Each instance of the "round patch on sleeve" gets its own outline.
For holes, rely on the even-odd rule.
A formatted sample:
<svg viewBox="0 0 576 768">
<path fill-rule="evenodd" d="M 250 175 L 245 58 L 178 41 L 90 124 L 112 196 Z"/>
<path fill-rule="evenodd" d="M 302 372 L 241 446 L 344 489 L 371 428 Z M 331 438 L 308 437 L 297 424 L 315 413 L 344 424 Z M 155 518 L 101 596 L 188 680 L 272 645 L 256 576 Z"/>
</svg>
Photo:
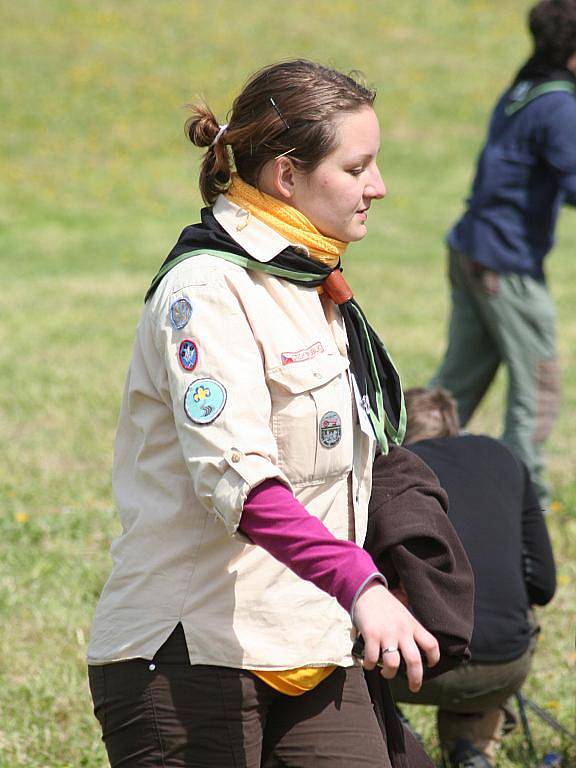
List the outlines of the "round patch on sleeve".
<svg viewBox="0 0 576 768">
<path fill-rule="evenodd" d="M 191 318 L 192 312 L 192 305 L 189 299 L 185 297 L 182 297 L 173 302 L 170 307 L 169 314 L 171 324 L 175 329 L 179 330 L 185 327 Z"/>
<path fill-rule="evenodd" d="M 196 343 L 189 339 L 184 339 L 180 344 L 178 354 L 179 361 L 183 368 L 188 371 L 193 371 L 197 365 L 198 359 L 198 349 Z"/>
<path fill-rule="evenodd" d="M 319 429 L 319 440 L 321 445 L 328 449 L 335 447 L 340 442 L 342 434 L 341 419 L 338 413 L 332 411 L 327 412 L 321 417 Z"/>
<path fill-rule="evenodd" d="M 227 393 L 223 385 L 214 379 L 202 378 L 194 381 L 188 388 L 184 400 L 184 407 L 186 414 L 191 421 L 198 424 L 207 424 L 213 422 L 223 410 L 226 403 Z"/>
</svg>

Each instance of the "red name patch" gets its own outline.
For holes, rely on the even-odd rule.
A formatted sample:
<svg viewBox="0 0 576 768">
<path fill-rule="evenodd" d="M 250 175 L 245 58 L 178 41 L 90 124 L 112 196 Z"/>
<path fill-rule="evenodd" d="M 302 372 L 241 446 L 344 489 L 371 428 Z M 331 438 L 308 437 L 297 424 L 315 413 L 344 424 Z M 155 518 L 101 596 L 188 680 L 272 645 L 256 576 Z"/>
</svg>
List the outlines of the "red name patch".
<svg viewBox="0 0 576 768">
<path fill-rule="evenodd" d="M 321 342 L 316 342 L 316 343 L 305 349 L 294 352 L 285 352 L 281 353 L 281 357 L 282 365 L 287 365 L 311 359 L 319 354 L 324 352 Z"/>
</svg>

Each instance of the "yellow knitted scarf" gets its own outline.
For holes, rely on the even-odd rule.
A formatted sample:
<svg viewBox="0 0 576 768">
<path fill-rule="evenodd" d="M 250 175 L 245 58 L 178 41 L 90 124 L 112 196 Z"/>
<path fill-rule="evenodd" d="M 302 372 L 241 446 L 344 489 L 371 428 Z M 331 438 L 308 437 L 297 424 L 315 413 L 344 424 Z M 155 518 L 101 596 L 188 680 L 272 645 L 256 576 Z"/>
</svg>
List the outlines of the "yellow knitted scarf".
<svg viewBox="0 0 576 768">
<path fill-rule="evenodd" d="M 312 258 L 330 267 L 335 266 L 347 247 L 347 243 L 322 235 L 310 221 L 307 217 L 295 208 L 259 190 L 243 181 L 237 173 L 233 173 L 231 183 L 225 196 L 233 203 L 244 209 L 283 236 L 292 244 L 300 244 L 307 247 Z"/>
</svg>

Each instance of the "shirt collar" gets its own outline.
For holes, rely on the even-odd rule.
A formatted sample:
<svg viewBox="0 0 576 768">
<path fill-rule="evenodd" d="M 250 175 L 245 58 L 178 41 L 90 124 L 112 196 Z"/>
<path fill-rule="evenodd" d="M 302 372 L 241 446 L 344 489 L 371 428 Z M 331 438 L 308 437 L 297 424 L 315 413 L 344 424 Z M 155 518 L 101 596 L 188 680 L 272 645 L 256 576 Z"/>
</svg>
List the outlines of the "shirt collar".
<svg viewBox="0 0 576 768">
<path fill-rule="evenodd" d="M 212 209 L 215 218 L 233 240 L 245 250 L 256 260 L 262 262 L 268 262 L 292 244 L 288 240 L 246 210 L 236 205 L 223 195 L 219 195 Z"/>
</svg>

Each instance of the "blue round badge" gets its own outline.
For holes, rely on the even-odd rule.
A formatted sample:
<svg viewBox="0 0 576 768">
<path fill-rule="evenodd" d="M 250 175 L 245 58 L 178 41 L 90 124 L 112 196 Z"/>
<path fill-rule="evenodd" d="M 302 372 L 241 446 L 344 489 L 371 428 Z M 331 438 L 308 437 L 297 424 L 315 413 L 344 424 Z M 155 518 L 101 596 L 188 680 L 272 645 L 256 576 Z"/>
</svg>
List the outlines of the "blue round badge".
<svg viewBox="0 0 576 768">
<path fill-rule="evenodd" d="M 198 351 L 196 343 L 189 339 L 184 339 L 180 344 L 178 354 L 179 361 L 184 369 L 188 371 L 193 371 L 197 365 L 198 359 Z"/>
<path fill-rule="evenodd" d="M 178 330 L 184 328 L 190 319 L 192 312 L 192 305 L 189 299 L 183 296 L 182 298 L 178 299 L 171 304 L 169 313 L 171 325 Z"/>
<path fill-rule="evenodd" d="M 333 411 L 328 411 L 321 417 L 319 429 L 319 440 L 322 446 L 328 449 L 335 447 L 340 442 L 342 434 L 341 418 L 340 418 L 339 414 Z"/>
<path fill-rule="evenodd" d="M 195 380 L 188 388 L 184 400 L 184 408 L 188 418 L 195 423 L 200 424 L 207 424 L 213 422 L 223 410 L 227 399 L 227 392 L 223 385 L 214 379 L 205 378 Z"/>
</svg>

